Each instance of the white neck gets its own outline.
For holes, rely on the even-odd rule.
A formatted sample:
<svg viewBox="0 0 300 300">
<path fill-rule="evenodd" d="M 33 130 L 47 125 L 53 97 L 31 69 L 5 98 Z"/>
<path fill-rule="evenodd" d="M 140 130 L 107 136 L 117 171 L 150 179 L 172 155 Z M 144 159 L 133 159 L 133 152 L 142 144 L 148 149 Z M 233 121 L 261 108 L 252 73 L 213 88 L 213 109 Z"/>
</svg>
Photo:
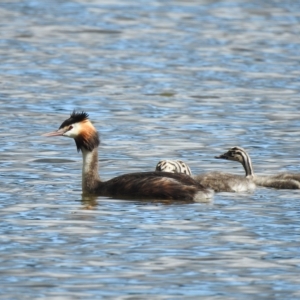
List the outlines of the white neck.
<svg viewBox="0 0 300 300">
<path fill-rule="evenodd" d="M 98 172 L 98 150 L 97 148 L 93 149 L 95 150 L 89 151 L 83 148 L 81 148 L 83 158 L 82 175 L 82 189 L 83 193 L 88 192 L 86 193 L 92 192 L 100 181 L 100 178 Z"/>
</svg>

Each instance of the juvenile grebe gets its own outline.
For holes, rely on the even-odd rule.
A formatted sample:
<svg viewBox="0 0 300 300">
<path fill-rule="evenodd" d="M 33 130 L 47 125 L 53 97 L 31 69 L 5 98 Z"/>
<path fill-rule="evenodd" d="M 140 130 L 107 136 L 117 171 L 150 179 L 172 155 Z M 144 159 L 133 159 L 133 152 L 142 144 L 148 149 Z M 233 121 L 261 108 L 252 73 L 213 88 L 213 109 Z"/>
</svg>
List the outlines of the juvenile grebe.
<svg viewBox="0 0 300 300">
<path fill-rule="evenodd" d="M 193 176 L 191 171 L 188 165 L 181 161 L 165 160 L 161 160 L 156 167 L 156 171 L 159 171 L 175 173 L 184 173 L 194 178 L 198 182 L 205 187 L 212 189 L 216 192 L 242 192 L 253 191 L 255 188 L 255 184 L 251 176 L 245 177 L 243 176 L 220 172 L 212 172 L 204 173 L 199 175 Z"/>
<path fill-rule="evenodd" d="M 252 163 L 249 155 L 246 150 L 240 147 L 233 147 L 223 154 L 215 158 L 236 161 L 240 162 L 243 166 L 247 177 L 251 176 L 256 185 L 266 187 L 281 189 L 300 189 L 300 182 L 296 180 L 297 174 L 288 173 L 284 173 L 272 176 L 260 176 L 254 174 Z"/>
<path fill-rule="evenodd" d="M 156 172 L 146 172 L 126 174 L 114 178 L 105 182 L 101 181 L 98 172 L 98 147 L 100 143 L 99 136 L 97 131 L 89 120 L 87 113 L 73 111 L 69 118 L 63 122 L 57 131 L 52 132 L 42 135 L 47 137 L 56 136 L 63 136 L 73 138 L 76 144 L 78 152 L 81 151 L 83 156 L 82 181 L 82 190 L 83 194 L 125 198 L 155 199 L 170 200 L 192 201 L 201 202 L 209 201 L 213 195 L 213 191 L 207 189 L 187 175 Z"/>
</svg>

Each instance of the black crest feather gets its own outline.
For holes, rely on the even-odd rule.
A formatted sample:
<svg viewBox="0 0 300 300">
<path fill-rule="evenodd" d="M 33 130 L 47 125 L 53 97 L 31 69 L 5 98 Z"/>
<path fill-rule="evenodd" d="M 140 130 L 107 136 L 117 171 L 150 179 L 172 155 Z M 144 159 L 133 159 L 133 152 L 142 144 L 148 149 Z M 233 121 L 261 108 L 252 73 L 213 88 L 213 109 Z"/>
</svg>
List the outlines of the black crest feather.
<svg viewBox="0 0 300 300">
<path fill-rule="evenodd" d="M 73 124 L 76 123 L 86 120 L 89 116 L 86 112 L 82 111 L 83 112 L 77 112 L 74 110 L 71 114 L 69 118 L 63 122 L 59 128 L 60 129 Z"/>
</svg>

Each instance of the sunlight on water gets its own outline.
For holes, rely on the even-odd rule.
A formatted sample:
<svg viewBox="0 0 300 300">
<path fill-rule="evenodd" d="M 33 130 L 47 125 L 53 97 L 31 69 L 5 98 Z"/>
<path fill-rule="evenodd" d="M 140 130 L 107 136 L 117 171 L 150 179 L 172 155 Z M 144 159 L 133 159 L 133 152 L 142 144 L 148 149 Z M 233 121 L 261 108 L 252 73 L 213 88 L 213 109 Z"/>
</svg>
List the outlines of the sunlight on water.
<svg viewBox="0 0 300 300">
<path fill-rule="evenodd" d="M 93 1 L 27 1 L 7 1 L 0 4 L 2 32 L 0 40 L 1 70 L 0 152 L 1 282 L 0 299 L 93 299 L 97 298 L 128 299 L 197 299 L 202 296 L 217 299 L 251 299 L 258 295 L 262 299 L 296 299 L 300 297 L 299 286 L 300 257 L 299 253 L 300 195 L 297 190 L 276 190 L 261 188 L 252 193 L 237 194 L 219 193 L 211 204 L 125 201 L 103 197 L 81 198 L 81 154 L 77 153 L 74 141 L 62 138 L 45 139 L 41 134 L 57 129 L 73 109 L 86 110 L 101 136 L 100 159 L 101 178 L 105 180 L 127 172 L 154 170 L 159 159 L 180 159 L 188 162 L 194 174 L 206 171 L 221 170 L 244 175 L 241 166 L 232 162 L 215 160 L 214 156 L 219 155 L 232 146 L 242 146 L 250 152 L 256 173 L 272 174 L 282 171 L 300 171 L 298 148 L 299 108 L 299 3 L 295 1 L 221 1 Z"/>
</svg>

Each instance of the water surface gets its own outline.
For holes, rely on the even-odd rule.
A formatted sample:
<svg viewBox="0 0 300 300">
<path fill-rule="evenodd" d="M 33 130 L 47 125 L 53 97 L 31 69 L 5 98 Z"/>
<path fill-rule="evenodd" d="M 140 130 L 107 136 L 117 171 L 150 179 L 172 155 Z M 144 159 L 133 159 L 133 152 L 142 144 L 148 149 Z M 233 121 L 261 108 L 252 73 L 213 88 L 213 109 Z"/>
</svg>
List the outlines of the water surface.
<svg viewBox="0 0 300 300">
<path fill-rule="evenodd" d="M 250 152 L 256 173 L 272 174 L 281 171 L 299 171 L 298 134 L 299 124 L 299 31 L 300 5 L 299 1 L 200 1 L 58 1 L 26 1 L 1 2 L 0 93 L 0 193 L 1 235 L 0 299 L 149 299 L 254 299 L 296 299 L 300 297 L 299 271 L 300 195 L 298 191 L 258 189 L 252 194 L 217 193 L 212 204 L 175 204 L 153 203 L 104 198 L 81 199 L 81 159 L 72 140 L 63 138 L 42 138 L 40 134 L 57 129 L 73 109 L 86 110 L 101 135 L 100 162 L 101 178 L 106 179 L 128 172 L 152 170 L 160 159 L 181 159 L 188 162 L 194 174 L 206 171 L 222 170 L 243 175 L 242 167 L 232 162 L 214 160 L 214 156 L 237 144 Z"/>
</svg>

